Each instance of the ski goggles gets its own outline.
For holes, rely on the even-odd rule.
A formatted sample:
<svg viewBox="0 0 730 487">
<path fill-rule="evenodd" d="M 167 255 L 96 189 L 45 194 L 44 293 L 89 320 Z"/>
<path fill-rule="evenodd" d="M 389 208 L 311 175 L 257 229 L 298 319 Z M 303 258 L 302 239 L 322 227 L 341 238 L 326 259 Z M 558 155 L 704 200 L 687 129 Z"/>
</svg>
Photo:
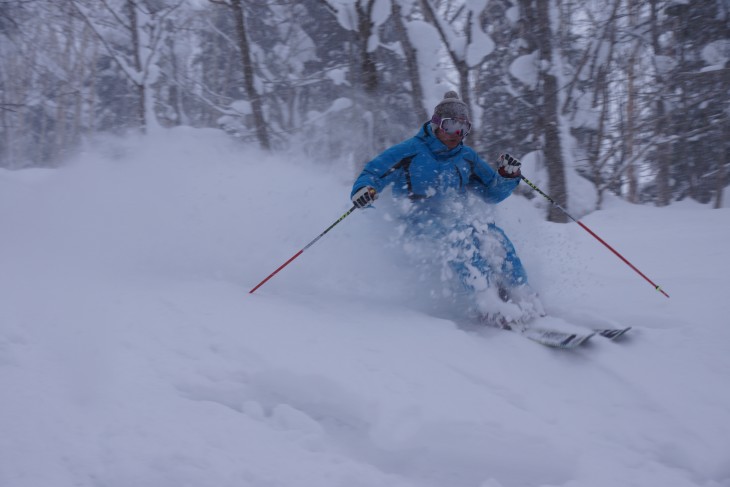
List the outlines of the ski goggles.
<svg viewBox="0 0 730 487">
<path fill-rule="evenodd" d="M 472 126 L 470 122 L 466 120 L 462 119 L 450 118 L 442 118 L 438 124 L 438 127 L 447 133 L 453 135 L 458 135 L 464 138 L 470 131 Z"/>
</svg>

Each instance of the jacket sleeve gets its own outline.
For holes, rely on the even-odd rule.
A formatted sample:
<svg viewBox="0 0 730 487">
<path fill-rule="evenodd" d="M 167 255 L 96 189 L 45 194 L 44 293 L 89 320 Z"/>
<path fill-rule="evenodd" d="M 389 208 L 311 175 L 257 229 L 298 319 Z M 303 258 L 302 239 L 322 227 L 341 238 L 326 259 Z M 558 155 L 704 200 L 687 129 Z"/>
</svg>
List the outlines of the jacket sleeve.
<svg viewBox="0 0 730 487">
<path fill-rule="evenodd" d="M 379 194 L 387 186 L 395 181 L 403 175 L 403 166 L 402 162 L 410 156 L 415 155 L 416 151 L 410 141 L 406 141 L 387 149 L 366 164 L 363 170 L 354 183 L 351 192 L 351 197 L 358 189 L 368 186 L 373 187 Z"/>
<path fill-rule="evenodd" d="M 473 157 L 472 172 L 468 188 L 488 203 L 495 204 L 500 202 L 510 196 L 519 183 L 520 178 L 505 178 L 501 176 L 482 159 L 474 153 Z"/>
</svg>

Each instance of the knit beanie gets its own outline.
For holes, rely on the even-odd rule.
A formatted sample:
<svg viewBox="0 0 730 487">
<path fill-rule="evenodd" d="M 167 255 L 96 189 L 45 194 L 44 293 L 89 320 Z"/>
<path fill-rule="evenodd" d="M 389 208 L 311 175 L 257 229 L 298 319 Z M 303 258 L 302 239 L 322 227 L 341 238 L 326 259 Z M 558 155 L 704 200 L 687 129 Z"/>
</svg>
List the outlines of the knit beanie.
<svg viewBox="0 0 730 487">
<path fill-rule="evenodd" d="M 469 120 L 467 105 L 461 100 L 455 91 L 448 91 L 444 96 L 444 97 L 436 106 L 431 121 L 432 124 L 437 127 L 444 118 L 453 118 Z"/>
</svg>

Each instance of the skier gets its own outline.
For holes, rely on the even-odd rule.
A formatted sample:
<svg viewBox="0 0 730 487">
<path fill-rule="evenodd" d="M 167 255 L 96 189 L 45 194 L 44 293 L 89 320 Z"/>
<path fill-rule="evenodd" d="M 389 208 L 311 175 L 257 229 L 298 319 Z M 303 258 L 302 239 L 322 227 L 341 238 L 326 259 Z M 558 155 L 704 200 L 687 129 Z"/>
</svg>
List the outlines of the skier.
<svg viewBox="0 0 730 487">
<path fill-rule="evenodd" d="M 392 195 L 400 214 L 411 251 L 418 249 L 418 261 L 437 258 L 443 263 L 442 278 L 452 283 L 453 296 L 468 296 L 468 316 L 490 325 L 507 328 L 516 323 L 525 323 L 545 313 L 537 295 L 529 286 L 526 273 L 513 245 L 501 228 L 472 211 L 475 196 L 490 204 L 499 203 L 511 194 L 520 182 L 520 161 L 508 154 L 500 155 L 497 173 L 463 141 L 471 129 L 467 106 L 454 91 L 449 91 L 436 106 L 431 120 L 425 123 L 414 137 L 389 148 L 367 163 L 353 185 L 351 199 L 357 208 L 369 207 L 387 186 L 392 186 Z M 424 247 L 430 250 L 427 258 L 423 253 Z"/>
</svg>

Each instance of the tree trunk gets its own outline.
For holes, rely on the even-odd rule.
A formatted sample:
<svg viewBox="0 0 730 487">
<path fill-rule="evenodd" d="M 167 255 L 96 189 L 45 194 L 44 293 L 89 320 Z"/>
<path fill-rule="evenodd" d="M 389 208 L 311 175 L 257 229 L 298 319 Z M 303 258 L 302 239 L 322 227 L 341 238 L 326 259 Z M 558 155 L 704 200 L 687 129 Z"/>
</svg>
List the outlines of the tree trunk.
<svg viewBox="0 0 730 487">
<path fill-rule="evenodd" d="M 378 90 L 377 66 L 374 57 L 374 53 L 369 51 L 369 41 L 372 35 L 374 25 L 371 19 L 372 11 L 374 6 L 375 0 L 367 0 L 367 5 L 363 6 L 363 0 L 358 0 L 355 6 L 358 17 L 358 28 L 357 37 L 361 66 L 361 71 L 362 83 L 365 93 L 369 95 L 375 95 Z"/>
<path fill-rule="evenodd" d="M 669 182 L 670 178 L 668 150 L 668 144 L 665 140 L 666 112 L 665 104 L 663 98 L 663 91 L 665 84 L 661 75 L 657 73 L 655 76 L 655 83 L 659 91 L 656 101 L 654 117 L 654 136 L 659 140 L 656 151 L 657 165 L 656 185 L 657 191 L 655 204 L 658 206 L 665 206 L 669 205 L 671 199 Z M 658 5 L 659 0 L 651 0 L 651 27 L 652 47 L 654 56 L 660 56 L 661 50 L 659 39 L 661 32 L 659 24 L 659 9 Z"/>
<path fill-rule="evenodd" d="M 724 190 L 726 185 L 727 173 L 726 164 L 727 166 L 727 151 L 724 147 L 720 152 L 721 152 L 717 174 L 715 178 L 716 188 L 716 193 L 714 205 L 715 210 L 723 207 L 723 200 Z M 723 140 L 730 140 L 730 123 L 727 115 L 725 113 L 721 122 L 722 126 Z"/>
<path fill-rule="evenodd" d="M 185 114 L 182 104 L 182 98 L 179 87 L 181 84 L 179 74 L 178 57 L 174 48 L 174 41 L 170 37 L 167 42 L 167 48 L 169 53 L 171 66 L 171 75 L 174 81 L 169 85 L 169 97 L 168 104 L 174 113 L 174 120 L 170 120 L 167 122 L 174 126 L 180 126 L 184 124 L 188 125 L 187 120 L 183 120 Z"/>
<path fill-rule="evenodd" d="M 636 61 L 636 55 L 639 48 L 639 41 L 634 39 L 631 55 L 629 56 L 627 70 L 627 95 L 626 118 L 626 134 L 625 145 L 626 149 L 628 190 L 627 199 L 630 203 L 638 203 L 638 185 L 635 164 L 633 160 L 635 135 L 635 121 L 636 111 L 635 106 L 636 102 L 635 98 L 635 74 L 634 69 Z M 636 27 L 636 11 L 635 0 L 627 0 L 629 12 L 629 31 L 633 32 Z"/>
<path fill-rule="evenodd" d="M 421 84 L 421 80 L 416 51 L 411 42 L 403 22 L 401 8 L 397 0 L 392 0 L 392 16 L 399 39 L 404 52 L 407 67 L 411 86 L 411 95 L 414 111 L 419 120 L 425 121 L 430 118 L 423 104 L 423 88 Z"/>
<path fill-rule="evenodd" d="M 563 207 L 567 207 L 567 193 L 560 132 L 558 89 L 557 79 L 550 71 L 553 67 L 553 58 L 550 22 L 550 0 L 536 0 L 537 41 L 539 54 L 540 74 L 543 101 L 542 112 L 542 130 L 544 137 L 544 148 L 549 178 L 549 190 L 552 198 Z M 566 215 L 555 206 L 551 206 L 548 212 L 548 220 L 552 222 L 565 223 L 568 219 Z M 543 66 L 547 66 L 546 70 Z"/>
<path fill-rule="evenodd" d="M 142 73 L 143 66 L 140 55 L 141 51 L 138 21 L 136 9 L 136 2 L 133 0 L 128 0 L 127 5 L 130 22 L 130 28 L 132 40 L 132 46 L 134 65 L 135 70 L 138 74 Z M 146 96 L 144 83 L 135 79 L 135 86 L 138 100 L 137 107 L 137 116 L 140 129 L 143 133 L 147 133 L 146 114 Z"/>
<path fill-rule="evenodd" d="M 270 150 L 271 146 L 263 113 L 263 106 L 261 96 L 256 92 L 255 85 L 254 67 L 245 25 L 245 17 L 241 0 L 232 0 L 231 5 L 233 9 L 239 44 L 239 49 L 244 77 L 244 86 L 252 107 L 256 135 L 262 149 L 266 150 Z"/>
<path fill-rule="evenodd" d="M 0 167 L 9 167 L 11 158 L 11 147 L 10 145 L 12 140 L 11 129 L 11 114 L 10 101 L 7 96 L 9 90 L 4 89 L 0 91 L 1 100 L 0 98 L 0 135 L 4 139 L 0 143 Z M 0 84 L 5 85 L 4 80 L 0 80 Z"/>
<path fill-rule="evenodd" d="M 428 0 L 421 0 L 421 4 L 425 20 L 433 26 L 437 30 L 442 41 L 458 74 L 460 96 L 462 100 L 466 105 L 471 117 L 473 118 L 472 111 L 470 82 L 469 78 L 470 68 L 466 62 L 455 49 L 451 42 L 453 42 L 442 28 L 434 8 Z M 470 140 L 477 140 L 474 129 L 470 134 Z M 465 41 L 467 46 L 471 41 L 468 37 Z M 465 23 L 469 25 L 471 18 Z M 466 27 L 468 35 L 468 27 Z"/>
</svg>

